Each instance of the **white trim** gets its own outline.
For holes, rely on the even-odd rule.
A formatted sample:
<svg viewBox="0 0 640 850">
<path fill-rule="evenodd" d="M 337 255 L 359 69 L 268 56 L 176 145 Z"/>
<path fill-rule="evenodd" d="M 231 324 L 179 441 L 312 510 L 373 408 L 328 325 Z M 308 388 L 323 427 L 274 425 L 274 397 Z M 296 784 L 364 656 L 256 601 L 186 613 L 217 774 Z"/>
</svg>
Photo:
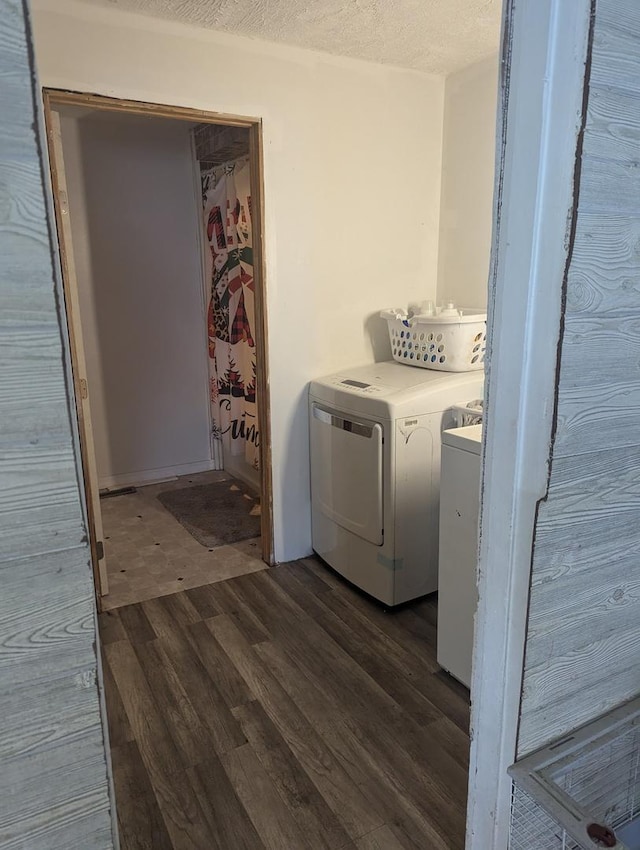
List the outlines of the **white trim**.
<svg viewBox="0 0 640 850">
<path fill-rule="evenodd" d="M 97 608 L 94 608 L 94 626 L 96 638 L 96 654 L 97 664 L 96 669 L 98 696 L 104 744 L 111 813 L 113 850 L 121 850 L 117 812 L 117 804 L 113 771 L 113 764 L 111 750 L 111 746 L 104 680 L 104 669 L 102 651 L 102 640 L 100 636 L 98 613 Z M 81 458 L 78 452 L 76 458 Z"/>
<path fill-rule="evenodd" d="M 590 0 L 509 0 L 505 6 L 503 76 L 498 126 L 497 187 L 494 203 L 494 233 L 489 300 L 490 331 L 479 560 L 479 600 L 474 648 L 467 850 L 504 850 L 508 845 L 511 787 L 507 769 L 515 759 L 525 643 L 533 535 L 537 503 L 546 493 L 555 401 L 557 360 L 561 323 L 562 291 L 569 241 L 576 148 L 580 127 L 590 13 Z"/>
<path fill-rule="evenodd" d="M 159 468 L 144 470 L 101 477 L 99 481 L 99 490 L 120 488 L 127 486 L 140 486 L 174 478 L 180 476 L 214 470 L 215 466 L 213 460 L 207 459 L 202 461 Z"/>
</svg>

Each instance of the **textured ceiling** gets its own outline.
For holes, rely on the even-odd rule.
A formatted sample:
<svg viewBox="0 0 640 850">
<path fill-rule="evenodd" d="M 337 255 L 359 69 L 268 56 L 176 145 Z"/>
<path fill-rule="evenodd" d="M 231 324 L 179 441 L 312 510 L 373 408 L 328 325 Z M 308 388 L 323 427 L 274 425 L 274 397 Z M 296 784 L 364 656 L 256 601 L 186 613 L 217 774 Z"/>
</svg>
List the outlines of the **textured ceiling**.
<svg viewBox="0 0 640 850">
<path fill-rule="evenodd" d="M 464 67 L 497 51 L 498 47 L 502 0 L 83 0 L 83 2 L 117 7 L 155 17 L 174 20 L 198 26 L 322 51 L 330 53 L 439 74 L 446 74 Z"/>
</svg>

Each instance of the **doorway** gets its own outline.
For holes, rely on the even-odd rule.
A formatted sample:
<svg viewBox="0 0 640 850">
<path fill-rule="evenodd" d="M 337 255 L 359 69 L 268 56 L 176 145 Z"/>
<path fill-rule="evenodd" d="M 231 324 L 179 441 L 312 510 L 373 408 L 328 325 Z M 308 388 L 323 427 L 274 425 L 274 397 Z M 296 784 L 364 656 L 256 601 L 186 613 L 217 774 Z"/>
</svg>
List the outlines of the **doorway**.
<svg viewBox="0 0 640 850">
<path fill-rule="evenodd" d="M 119 815 L 123 832 L 133 823 L 132 808 L 119 778 L 141 758 L 151 776 L 156 769 L 156 741 L 162 738 L 190 748 L 187 755 L 167 745 L 170 766 L 212 751 L 211 768 L 225 782 L 218 766 L 231 780 L 230 799 L 239 799 L 234 828 L 245 820 L 258 821 L 263 789 L 285 781 L 276 764 L 268 779 L 256 764 L 260 741 L 243 748 L 252 717 L 242 717 L 249 702 L 259 724 L 295 772 L 292 801 L 308 793 L 308 772 L 323 785 L 320 794 L 313 792 L 313 803 L 322 817 L 313 817 L 317 846 L 325 846 L 327 825 L 343 847 L 372 833 L 372 840 L 409 848 L 436 842 L 458 850 L 462 847 L 468 762 L 468 692 L 438 668 L 435 651 L 437 615 L 433 598 L 391 618 L 313 561 L 168 593 L 101 613 L 100 631 L 105 650 L 105 692 L 109 722 L 117 721 L 119 704 L 125 703 L 124 715 L 145 719 L 124 734 L 114 727 L 111 732 Z M 204 790 L 197 805 L 175 807 L 161 800 L 158 817 L 171 824 L 177 835 L 189 829 L 197 836 L 207 829 L 204 805 L 212 809 L 211 822 L 217 824 L 226 795 Z M 170 797 L 199 782 L 197 764 L 186 782 L 183 773 L 171 770 Z M 307 807 L 294 806 L 295 812 L 275 810 L 285 827 L 308 816 Z M 198 112 L 178 110 L 195 134 L 207 123 Z M 197 739 L 203 728 L 205 738 L 218 736 L 220 723 L 224 728 L 213 751 Z M 185 694 L 186 717 L 176 719 L 171 705 Z M 155 775 L 147 804 L 154 804 L 162 779 Z M 152 111 L 126 112 L 159 121 L 170 118 Z M 241 785 L 246 766 L 256 780 L 245 792 Z M 112 509 L 131 497 L 124 495 L 102 501 Z M 92 109 L 93 98 L 81 98 L 68 104 Z M 148 718 L 158 731 L 152 742 L 145 738 Z M 315 728 L 322 729 L 322 740 L 313 739 L 313 753 L 306 748 Z M 220 670 L 228 676 L 234 690 L 227 692 L 220 682 Z M 384 754 L 377 754 L 369 744 L 378 738 L 384 741 Z M 151 558 L 160 530 L 156 527 L 149 544 Z M 183 730 L 195 729 L 194 736 L 178 742 Z M 326 658 L 343 670 L 339 677 L 327 665 Z M 322 688 L 336 679 L 329 700 Z M 236 747 L 228 759 L 228 731 Z M 327 761 L 332 762 L 328 780 L 323 778 Z M 352 703 L 353 682 L 357 682 L 359 694 Z M 58 191 L 58 216 L 65 222 Z M 327 808 L 340 814 L 329 822 Z M 268 821 L 258 831 L 269 836 Z M 126 518 L 138 520 L 144 509 Z M 76 397 L 84 402 L 82 383 Z M 49 128 L 55 121 L 48 106 Z M 285 656 L 267 654 L 272 648 Z M 115 105 L 107 114 L 119 113 Z M 279 846 L 299 846 L 290 841 Z"/>
<path fill-rule="evenodd" d="M 134 601 L 136 582 L 144 598 L 178 589 L 230 577 L 221 570 L 220 552 L 228 556 L 231 542 L 237 573 L 273 563 L 273 548 L 266 314 L 264 284 L 261 125 L 259 120 L 48 89 L 43 94 L 61 260 L 94 574 L 100 610 Z M 126 572 L 133 556 L 144 573 L 141 551 L 147 549 L 156 574 L 146 578 Z M 73 138 L 61 126 L 71 120 L 84 131 Z M 168 559 L 163 547 L 173 552 L 168 573 L 159 569 Z M 219 528 L 208 526 L 214 517 L 225 518 Z M 109 577 L 115 590 L 109 600 Z"/>
</svg>

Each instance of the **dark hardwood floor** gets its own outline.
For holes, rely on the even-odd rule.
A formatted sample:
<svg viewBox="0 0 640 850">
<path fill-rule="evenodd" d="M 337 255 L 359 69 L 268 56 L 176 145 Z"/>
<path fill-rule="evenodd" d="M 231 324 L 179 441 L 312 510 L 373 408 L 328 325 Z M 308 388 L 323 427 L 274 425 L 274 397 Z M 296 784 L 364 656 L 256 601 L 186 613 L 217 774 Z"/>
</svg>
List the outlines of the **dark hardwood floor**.
<svg viewBox="0 0 640 850">
<path fill-rule="evenodd" d="M 463 849 L 468 761 L 468 692 L 439 670 L 435 660 L 436 603 L 428 598 L 396 612 L 387 612 L 350 587 L 313 558 L 100 614 L 107 702 L 122 850 L 425 850 L 432 848 Z"/>
</svg>

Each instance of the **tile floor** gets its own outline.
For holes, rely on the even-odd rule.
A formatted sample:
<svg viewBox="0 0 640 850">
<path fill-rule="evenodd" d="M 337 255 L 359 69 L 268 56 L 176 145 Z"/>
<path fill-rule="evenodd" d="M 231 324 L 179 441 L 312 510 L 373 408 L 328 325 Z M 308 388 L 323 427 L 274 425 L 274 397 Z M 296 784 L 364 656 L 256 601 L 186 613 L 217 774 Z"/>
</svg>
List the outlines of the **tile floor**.
<svg viewBox="0 0 640 850">
<path fill-rule="evenodd" d="M 212 471 L 178 478 L 172 481 L 139 487 L 136 493 L 101 499 L 109 586 L 109 593 L 103 599 L 103 609 L 108 610 L 261 570 L 267 567 L 261 559 L 260 539 L 256 538 L 210 550 L 200 545 L 163 506 L 155 496 L 161 491 L 229 479 L 228 473 Z"/>
</svg>

